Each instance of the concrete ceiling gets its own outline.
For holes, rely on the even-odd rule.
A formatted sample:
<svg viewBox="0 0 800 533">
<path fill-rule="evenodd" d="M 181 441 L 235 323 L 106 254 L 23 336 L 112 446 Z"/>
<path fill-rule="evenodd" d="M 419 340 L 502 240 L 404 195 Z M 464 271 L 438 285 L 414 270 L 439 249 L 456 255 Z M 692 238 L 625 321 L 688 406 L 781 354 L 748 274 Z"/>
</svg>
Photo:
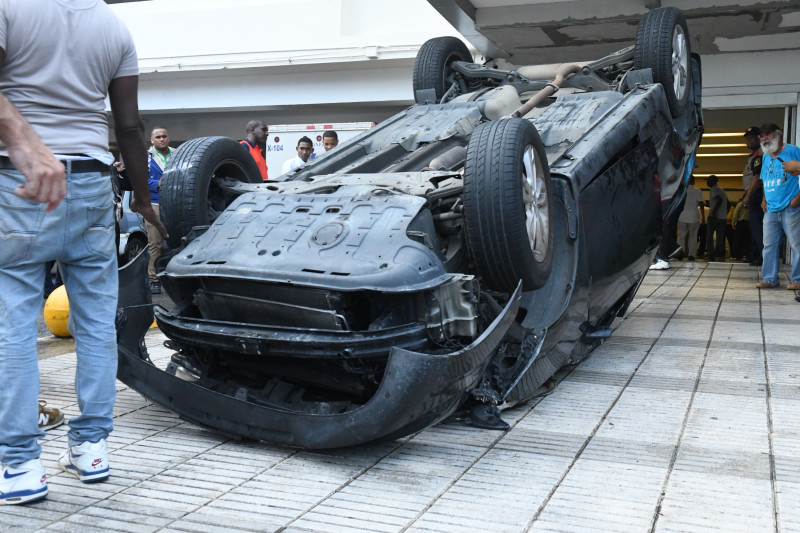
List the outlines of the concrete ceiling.
<svg viewBox="0 0 800 533">
<path fill-rule="evenodd" d="M 800 1 L 765 1 L 761 2 L 729 0 L 428 0 L 461 34 L 487 58 L 504 58 L 516 65 L 550 63 L 597 58 L 633 44 L 638 20 L 647 9 L 672 6 L 681 9 L 686 17 L 693 51 L 705 55 L 736 52 L 795 50 L 800 48 Z"/>
</svg>

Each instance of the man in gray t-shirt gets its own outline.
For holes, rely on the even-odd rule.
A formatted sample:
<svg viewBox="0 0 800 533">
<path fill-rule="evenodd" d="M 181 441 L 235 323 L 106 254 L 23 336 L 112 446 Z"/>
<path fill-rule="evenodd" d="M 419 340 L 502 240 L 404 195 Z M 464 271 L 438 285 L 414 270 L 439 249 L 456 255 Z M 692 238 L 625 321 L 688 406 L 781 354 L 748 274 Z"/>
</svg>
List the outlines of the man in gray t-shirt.
<svg viewBox="0 0 800 533">
<path fill-rule="evenodd" d="M 45 497 L 48 489 L 37 440 L 45 435 L 38 427 L 39 380 L 36 349 L 37 319 L 41 304 L 46 262 L 57 260 L 70 301 L 68 328 L 76 342 L 77 365 L 75 387 L 81 413 L 69 421 L 68 446 L 57 465 L 83 482 L 102 481 L 109 476 L 107 438 L 112 428 L 117 356 L 115 322 L 118 292 L 112 194 L 108 165 L 114 160 L 109 152 L 105 100 L 109 96 L 117 138 L 135 194 L 131 206 L 167 234 L 154 212 L 148 195 L 144 134 L 137 103 L 138 63 L 132 37 L 124 25 L 101 0 L 1 0 L 0 5 L 0 237 L 0 471 L 0 504 L 20 504 Z"/>
<path fill-rule="evenodd" d="M 718 184 L 718 177 L 715 175 L 710 175 L 707 179 L 707 184 L 710 189 L 709 196 L 709 212 L 707 220 L 707 239 L 708 261 L 725 260 L 725 230 L 727 218 L 728 205 L 727 194 Z"/>
</svg>

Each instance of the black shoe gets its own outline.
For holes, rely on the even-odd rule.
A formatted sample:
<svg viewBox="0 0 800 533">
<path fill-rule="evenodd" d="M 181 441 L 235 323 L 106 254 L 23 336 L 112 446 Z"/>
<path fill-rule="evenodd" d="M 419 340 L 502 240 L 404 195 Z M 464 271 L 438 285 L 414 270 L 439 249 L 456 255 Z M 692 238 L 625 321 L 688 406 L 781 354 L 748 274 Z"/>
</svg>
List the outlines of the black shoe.
<svg viewBox="0 0 800 533">
<path fill-rule="evenodd" d="M 160 294 L 161 292 L 161 287 L 160 283 L 158 281 L 154 282 L 150 282 L 150 289 L 152 294 Z"/>
<path fill-rule="evenodd" d="M 693 256 L 688 256 L 688 261 L 693 262 L 695 261 L 695 257 Z"/>
<path fill-rule="evenodd" d="M 749 266 L 762 266 L 762 260 L 755 260 L 749 262 Z"/>
</svg>

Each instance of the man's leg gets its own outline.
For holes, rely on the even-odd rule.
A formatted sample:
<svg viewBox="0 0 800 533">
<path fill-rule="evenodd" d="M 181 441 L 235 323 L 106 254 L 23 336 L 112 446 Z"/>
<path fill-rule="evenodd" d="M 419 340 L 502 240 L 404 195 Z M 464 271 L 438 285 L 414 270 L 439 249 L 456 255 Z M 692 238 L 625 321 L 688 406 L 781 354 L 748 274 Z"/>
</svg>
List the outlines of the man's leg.
<svg viewBox="0 0 800 533">
<path fill-rule="evenodd" d="M 698 248 L 697 252 L 699 258 L 706 256 L 707 246 L 707 229 L 708 225 L 706 221 L 706 223 L 700 224 L 698 234 Z"/>
<path fill-rule="evenodd" d="M 782 226 L 787 238 L 787 242 L 791 249 L 791 255 L 792 265 L 791 276 L 792 282 L 800 282 L 800 207 L 794 208 L 789 206 L 781 213 L 782 217 Z"/>
<path fill-rule="evenodd" d="M 693 253 L 688 246 L 689 240 L 689 223 L 683 222 L 677 222 L 678 238 L 678 244 L 682 249 L 682 255 L 693 255 Z"/>
<path fill-rule="evenodd" d="M 715 255 L 714 234 L 716 227 L 716 219 L 710 215 L 707 219 L 707 226 L 706 247 L 709 261 L 715 260 L 714 253 Z"/>
<path fill-rule="evenodd" d="M 50 239 L 40 233 L 46 216 L 57 217 L 58 209 L 49 215 L 44 213 L 44 204 L 34 205 L 17 197 L 12 191 L 25 181 L 17 171 L 0 171 L 0 202 L 4 207 L 0 209 L 0 233 L 9 237 L 2 239 L 0 250 L 0 379 L 0 480 L 0 504 L 17 504 L 37 500 L 47 495 L 47 487 L 40 459 L 41 449 L 37 441 L 45 435 L 38 425 L 38 397 L 40 390 L 36 349 L 37 319 L 41 304 L 43 292 L 45 261 L 35 254 L 38 239 L 46 242 Z M 50 247 L 57 247 L 58 243 L 52 242 Z"/>
<path fill-rule="evenodd" d="M 699 221 L 695 223 L 689 223 L 687 251 L 690 259 L 694 260 L 697 255 L 698 243 L 698 231 L 700 226 Z"/>
<path fill-rule="evenodd" d="M 161 254 L 161 248 L 163 239 L 156 226 L 153 225 L 148 222 L 146 225 L 149 251 L 150 255 L 150 259 L 148 267 L 148 272 L 150 283 L 157 283 L 158 281 L 156 274 L 155 262 Z M 159 204 L 153 204 L 153 209 L 157 217 L 160 216 Z"/>
<path fill-rule="evenodd" d="M 737 225 L 736 234 L 739 254 L 737 257 L 748 260 L 749 261 L 751 238 L 751 232 L 749 226 L 749 220 L 740 220 Z"/>
<path fill-rule="evenodd" d="M 115 322 L 118 288 L 116 261 L 113 210 L 109 177 L 97 173 L 74 175 L 74 183 L 67 184 L 76 190 L 75 198 L 70 200 L 70 212 L 75 217 L 70 220 L 66 249 L 62 262 L 64 283 L 70 299 L 69 328 L 76 342 L 77 364 L 75 387 L 81 415 L 70 419 L 69 446 L 106 439 L 112 428 L 117 359 Z"/>
<path fill-rule="evenodd" d="M 0 270 L 0 356 L 0 375 L 3 381 L 0 391 L 0 462 L 6 465 L 16 465 L 39 457 L 41 450 L 37 440 L 45 436 L 38 426 L 38 397 L 40 390 L 36 346 L 37 318 L 42 299 L 44 267 L 42 263 L 30 263 L 23 265 L 1 265 Z M 0 226 L 4 222 L 0 212 Z"/>
<path fill-rule="evenodd" d="M 764 280 L 774 285 L 778 284 L 779 280 L 779 254 L 781 241 L 783 236 L 783 232 L 780 217 L 780 213 L 766 212 L 763 218 L 763 253 L 762 276 Z"/>
<path fill-rule="evenodd" d="M 717 259 L 721 261 L 725 261 L 725 242 L 726 218 L 716 220 L 716 233 L 715 250 L 714 254 Z"/>
<path fill-rule="evenodd" d="M 763 220 L 764 214 L 761 206 L 761 202 L 763 198 L 763 192 L 760 190 L 753 194 L 749 201 L 748 205 L 749 209 L 750 227 L 752 238 L 752 244 L 750 260 L 751 263 L 761 264 L 763 248 Z"/>
</svg>

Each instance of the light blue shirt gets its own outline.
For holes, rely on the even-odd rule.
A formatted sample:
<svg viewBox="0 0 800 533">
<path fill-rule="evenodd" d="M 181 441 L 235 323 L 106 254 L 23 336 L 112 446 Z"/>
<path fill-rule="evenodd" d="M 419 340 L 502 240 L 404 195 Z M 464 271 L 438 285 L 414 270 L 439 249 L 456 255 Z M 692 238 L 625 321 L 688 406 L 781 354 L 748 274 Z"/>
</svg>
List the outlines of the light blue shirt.
<svg viewBox="0 0 800 533">
<path fill-rule="evenodd" d="M 793 160 L 800 160 L 800 147 L 786 143 L 783 150 L 774 157 L 765 153 L 762 160 L 762 167 L 760 176 L 763 183 L 768 212 L 779 212 L 786 208 L 790 202 L 800 191 L 799 181 L 783 170 L 783 164 L 778 158 L 784 161 Z"/>
</svg>

